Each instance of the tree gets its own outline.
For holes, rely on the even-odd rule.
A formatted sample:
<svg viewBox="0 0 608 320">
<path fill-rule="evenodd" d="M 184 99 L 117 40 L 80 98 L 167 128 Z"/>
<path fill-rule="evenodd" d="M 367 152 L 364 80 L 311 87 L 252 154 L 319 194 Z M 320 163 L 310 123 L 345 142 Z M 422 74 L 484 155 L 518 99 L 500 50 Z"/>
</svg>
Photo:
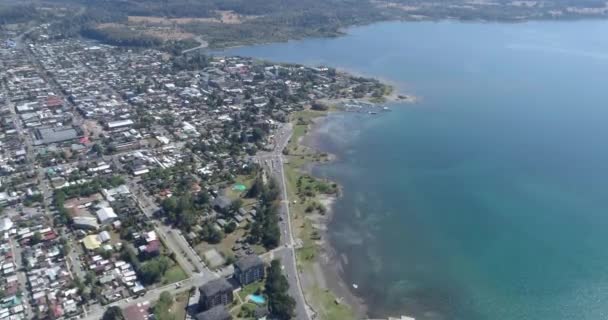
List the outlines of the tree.
<svg viewBox="0 0 608 320">
<path fill-rule="evenodd" d="M 96 279 L 95 273 L 91 271 L 90 271 L 86 273 L 85 278 L 85 283 L 90 286 L 94 284 Z"/>
<path fill-rule="evenodd" d="M 265 291 L 269 298 L 269 309 L 274 318 L 279 319 L 290 319 L 294 317 L 295 301 L 287 292 L 289 288 L 289 283 L 281 271 L 280 262 L 276 259 L 272 261 L 270 266 L 267 271 L 267 277 L 265 287 Z"/>
<path fill-rule="evenodd" d="M 236 212 L 241 208 L 243 204 L 243 200 L 239 198 L 232 201 L 230 206 L 232 211 Z"/>
<path fill-rule="evenodd" d="M 263 182 L 261 177 L 257 176 L 259 177 L 256 177 L 251 187 L 247 193 L 246 196 L 249 198 L 255 198 L 259 196 L 263 190 L 264 188 Z"/>
<path fill-rule="evenodd" d="M 326 111 L 329 109 L 328 106 L 320 102 L 316 101 L 315 101 L 311 104 L 311 108 L 312 110 L 321 111 Z"/>
<path fill-rule="evenodd" d="M 103 151 L 104 151 L 102 147 L 98 144 L 96 142 L 96 145 L 95 143 L 91 149 L 93 152 L 97 153 L 98 156 L 102 156 L 103 155 Z"/>
<path fill-rule="evenodd" d="M 166 305 L 171 306 L 173 303 L 173 297 L 170 292 L 166 291 L 163 291 L 160 295 L 159 299 L 159 303 L 162 303 Z"/>
<path fill-rule="evenodd" d="M 224 228 L 224 232 L 229 234 L 235 231 L 237 227 L 237 224 L 233 221 L 229 222 Z"/>
<path fill-rule="evenodd" d="M 195 204 L 201 206 L 205 205 L 209 203 L 209 196 L 207 192 L 205 191 L 200 191 L 202 192 L 198 192 L 194 200 Z"/>
<path fill-rule="evenodd" d="M 124 317 L 121 310 L 118 306 L 112 306 L 107 309 L 104 313 L 102 317 L 102 320 L 124 320 Z"/>
<path fill-rule="evenodd" d="M 265 132 L 261 129 L 256 127 L 256 128 L 253 129 L 252 134 L 252 138 L 254 142 L 256 142 L 262 140 L 265 136 Z"/>
<path fill-rule="evenodd" d="M 34 245 L 40 243 L 42 240 L 42 236 L 40 232 L 36 231 L 33 235 L 31 239 L 31 244 Z"/>
<path fill-rule="evenodd" d="M 159 299 L 157 303 L 153 308 L 153 312 L 157 320 L 174 320 L 175 318 L 174 314 L 171 313 L 170 310 L 174 302 L 174 299 L 171 293 L 167 291 L 163 291 L 160 295 Z"/>
<path fill-rule="evenodd" d="M 141 278 L 144 283 L 149 284 L 155 283 L 160 281 L 162 277 L 168 269 L 170 265 L 170 261 L 168 257 L 161 256 L 148 261 L 142 265 L 139 270 L 139 274 Z"/>
</svg>

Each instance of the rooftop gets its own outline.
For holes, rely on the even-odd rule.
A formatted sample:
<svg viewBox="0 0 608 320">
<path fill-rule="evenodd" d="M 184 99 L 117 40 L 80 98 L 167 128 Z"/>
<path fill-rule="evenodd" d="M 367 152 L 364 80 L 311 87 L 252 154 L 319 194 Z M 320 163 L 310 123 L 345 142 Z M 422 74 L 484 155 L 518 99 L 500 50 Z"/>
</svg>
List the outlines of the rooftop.
<svg viewBox="0 0 608 320">
<path fill-rule="evenodd" d="M 228 282 L 228 281 L 223 278 L 219 278 L 211 281 L 201 286 L 199 289 L 202 295 L 209 297 L 221 292 L 226 291 L 232 291 L 232 287 Z"/>
<path fill-rule="evenodd" d="M 239 270 L 244 271 L 242 270 L 247 270 L 264 264 L 264 263 L 260 257 L 256 255 L 248 255 L 241 258 L 235 263 L 235 267 Z"/>
<path fill-rule="evenodd" d="M 66 141 L 72 140 L 78 138 L 79 134 L 75 128 L 71 127 L 54 127 L 52 128 L 41 128 L 36 130 L 37 144 L 48 144 Z"/>
<path fill-rule="evenodd" d="M 195 316 L 195 320 L 225 320 L 232 319 L 232 317 L 231 316 L 223 305 L 219 305 L 208 310 L 200 313 Z"/>
</svg>

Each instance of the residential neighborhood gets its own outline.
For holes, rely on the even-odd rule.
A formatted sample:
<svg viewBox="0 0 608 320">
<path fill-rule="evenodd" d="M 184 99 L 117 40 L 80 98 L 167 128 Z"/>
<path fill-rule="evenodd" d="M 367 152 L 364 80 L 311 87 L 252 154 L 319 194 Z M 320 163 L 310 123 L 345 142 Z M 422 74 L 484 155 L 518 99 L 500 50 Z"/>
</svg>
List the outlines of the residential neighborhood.
<svg viewBox="0 0 608 320">
<path fill-rule="evenodd" d="M 294 299 L 286 295 L 287 287 L 298 288 L 293 242 L 287 208 L 278 205 L 285 193 L 282 177 L 267 169 L 270 161 L 278 161 L 291 135 L 290 114 L 324 102 L 382 95 L 385 89 L 379 81 L 347 75 L 330 68 L 272 63 L 244 57 L 207 56 L 196 52 L 174 56 L 154 49 L 121 48 L 78 39 L 64 39 L 30 42 L 21 40 L 13 33 L 0 34 L 0 173 L 0 261 L 2 289 L 0 319 L 99 319 L 115 311 L 125 319 L 163 319 L 162 311 L 177 309 L 179 317 L 198 320 L 277 317 L 314 318 L 301 293 Z M 279 311 L 278 301 L 289 306 Z"/>
</svg>

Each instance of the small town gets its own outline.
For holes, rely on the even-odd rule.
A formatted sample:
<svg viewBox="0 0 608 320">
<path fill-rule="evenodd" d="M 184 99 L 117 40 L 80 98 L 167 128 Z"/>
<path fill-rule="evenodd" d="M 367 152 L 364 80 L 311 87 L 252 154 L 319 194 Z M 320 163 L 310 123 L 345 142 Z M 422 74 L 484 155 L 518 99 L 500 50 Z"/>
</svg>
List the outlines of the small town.
<svg viewBox="0 0 608 320">
<path fill-rule="evenodd" d="M 175 56 L 153 49 L 130 49 L 77 39 L 28 42 L 15 33 L 6 32 L 0 36 L 0 126 L 0 172 L 1 294 L 0 319 L 125 319 L 129 320 L 170 319 L 224 320 L 229 319 L 315 319 L 315 313 L 306 302 L 299 281 L 295 251 L 300 244 L 292 233 L 283 169 L 283 154 L 293 132 L 292 113 L 312 108 L 328 108 L 320 102 L 383 96 L 385 87 L 376 80 L 350 76 L 330 68 L 271 63 L 243 57 L 208 56 L 195 52 Z"/>
</svg>

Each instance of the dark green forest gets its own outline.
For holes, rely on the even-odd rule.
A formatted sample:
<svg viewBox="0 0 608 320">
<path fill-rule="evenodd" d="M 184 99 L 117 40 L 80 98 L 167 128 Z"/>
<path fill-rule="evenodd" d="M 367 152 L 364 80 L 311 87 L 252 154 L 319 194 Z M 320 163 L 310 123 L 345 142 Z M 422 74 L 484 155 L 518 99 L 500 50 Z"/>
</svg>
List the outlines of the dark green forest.
<svg viewBox="0 0 608 320">
<path fill-rule="evenodd" d="M 113 0 L 30 0 L 0 5 L 0 26 L 8 24 L 35 21 L 51 23 L 51 36 L 58 38 L 82 35 L 116 45 L 140 47 L 168 47 L 169 51 L 178 51 L 189 46 L 192 42 L 177 41 L 168 45 L 163 41 L 144 32 L 155 25 L 140 25 L 136 27 L 127 23 L 128 16 L 144 16 L 170 18 L 218 18 L 221 11 L 230 11 L 249 18 L 234 24 L 229 24 L 211 21 L 193 21 L 176 25 L 175 29 L 197 35 L 208 42 L 210 47 L 221 47 L 275 41 L 283 41 L 313 36 L 338 36 L 345 27 L 389 20 L 435 20 L 446 19 L 504 21 L 519 21 L 533 19 L 573 19 L 587 17 L 605 17 L 607 12 L 604 8 L 607 4 L 601 0 L 566 0 L 520 1 L 502 0 L 474 3 L 462 0 L 306 0 Z M 64 8 L 63 12 L 56 14 L 47 8 Z M 114 23 L 112 27 L 99 28 L 100 23 Z M 581 8 L 598 10 L 576 11 Z M 71 8 L 66 13 L 65 7 Z"/>
</svg>

